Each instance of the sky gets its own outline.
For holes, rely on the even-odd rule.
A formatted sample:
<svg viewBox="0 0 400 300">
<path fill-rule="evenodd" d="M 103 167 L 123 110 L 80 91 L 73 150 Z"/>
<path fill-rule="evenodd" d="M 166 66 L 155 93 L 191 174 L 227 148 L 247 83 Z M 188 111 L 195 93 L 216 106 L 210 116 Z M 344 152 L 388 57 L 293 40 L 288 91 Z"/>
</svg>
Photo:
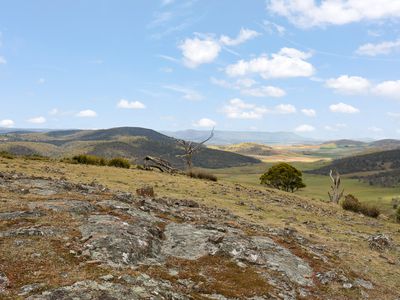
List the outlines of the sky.
<svg viewBox="0 0 400 300">
<path fill-rule="evenodd" d="M 158 130 L 209 129 L 214 127 L 218 130 L 289 131 L 308 137 L 328 139 L 335 138 L 400 138 L 400 0 L 394 0 L 217 0 L 135 0 L 78 0 L 74 1 L 60 0 L 0 0 L 0 127 L 65 129 L 70 128 L 96 129 L 123 126 L 139 126 Z"/>
</svg>

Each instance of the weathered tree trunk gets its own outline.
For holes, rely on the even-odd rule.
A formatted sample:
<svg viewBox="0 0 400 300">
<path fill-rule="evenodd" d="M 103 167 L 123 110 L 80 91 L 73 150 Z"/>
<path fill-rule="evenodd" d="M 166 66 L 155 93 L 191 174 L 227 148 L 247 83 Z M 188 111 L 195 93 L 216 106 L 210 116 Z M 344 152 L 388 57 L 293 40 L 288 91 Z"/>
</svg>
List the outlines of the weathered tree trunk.
<svg viewBox="0 0 400 300">
<path fill-rule="evenodd" d="M 331 202 L 338 204 L 343 195 L 344 191 L 344 189 L 341 190 L 341 181 L 339 172 L 335 170 L 335 176 L 333 176 L 333 172 L 331 169 L 329 175 L 332 181 L 331 190 L 328 194 Z"/>
<path fill-rule="evenodd" d="M 173 168 L 169 162 L 163 159 L 155 157 L 147 156 L 144 159 L 144 167 L 147 169 L 155 168 L 160 170 L 162 172 L 170 173 L 174 173 L 178 171 L 177 169 Z"/>
</svg>

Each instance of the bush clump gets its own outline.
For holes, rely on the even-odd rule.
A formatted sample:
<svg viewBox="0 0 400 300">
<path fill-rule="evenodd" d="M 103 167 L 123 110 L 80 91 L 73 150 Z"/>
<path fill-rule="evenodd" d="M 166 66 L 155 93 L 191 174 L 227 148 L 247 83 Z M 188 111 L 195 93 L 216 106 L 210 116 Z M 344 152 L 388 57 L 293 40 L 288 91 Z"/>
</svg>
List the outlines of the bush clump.
<svg viewBox="0 0 400 300">
<path fill-rule="evenodd" d="M 346 195 L 344 200 L 343 200 L 341 204 L 343 209 L 357 213 L 360 213 L 366 216 L 376 218 L 380 215 L 380 210 L 375 206 L 373 206 L 361 203 L 354 195 L 350 194 Z"/>
<path fill-rule="evenodd" d="M 14 159 L 16 156 L 13 154 L 9 152 L 5 151 L 0 151 L 0 157 L 10 159 Z"/>
<path fill-rule="evenodd" d="M 202 171 L 194 171 L 192 170 L 187 172 L 187 176 L 192 177 L 190 178 L 195 178 L 200 179 L 212 181 L 216 182 L 218 180 L 216 176 L 212 174 Z"/>
<path fill-rule="evenodd" d="M 398 223 L 400 223 L 400 206 L 399 206 L 396 211 L 395 214 L 395 218 Z"/>
<path fill-rule="evenodd" d="M 107 161 L 103 158 L 92 155 L 77 155 L 72 158 L 72 161 L 73 163 L 90 165 L 105 166 L 107 165 Z"/>
<path fill-rule="evenodd" d="M 110 160 L 109 160 L 107 165 L 110 166 L 114 167 L 123 168 L 129 169 L 131 166 L 130 162 L 126 159 L 122 158 L 114 158 Z"/>
</svg>

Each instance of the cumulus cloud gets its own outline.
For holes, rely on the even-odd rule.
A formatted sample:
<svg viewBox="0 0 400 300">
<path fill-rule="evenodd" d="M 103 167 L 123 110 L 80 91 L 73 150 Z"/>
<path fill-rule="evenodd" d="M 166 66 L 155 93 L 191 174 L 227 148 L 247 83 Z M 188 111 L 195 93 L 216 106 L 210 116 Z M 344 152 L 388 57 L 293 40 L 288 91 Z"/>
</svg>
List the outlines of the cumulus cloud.
<svg viewBox="0 0 400 300">
<path fill-rule="evenodd" d="M 189 38 L 185 40 L 179 45 L 179 49 L 182 51 L 183 59 L 185 65 L 190 68 L 195 68 L 202 64 L 210 63 L 214 61 L 218 56 L 221 50 L 221 46 L 218 41 L 213 40 L 215 39 L 209 38 L 201 39 L 196 37 L 192 39 Z"/>
<path fill-rule="evenodd" d="M 225 80 L 221 79 L 217 79 L 212 77 L 211 80 L 212 83 L 221 87 L 226 88 L 238 90 L 244 95 L 256 97 L 274 97 L 278 98 L 286 95 L 286 92 L 282 89 L 277 87 L 271 86 L 264 86 L 258 85 L 258 82 L 250 78 L 241 78 L 233 82 L 229 82 Z"/>
<path fill-rule="evenodd" d="M 315 117 L 316 115 L 316 111 L 313 109 L 301 109 L 301 112 L 305 115 L 309 117 Z"/>
<path fill-rule="evenodd" d="M 242 28 L 239 33 L 237 37 L 233 39 L 227 36 L 223 35 L 220 38 L 221 45 L 222 44 L 228 46 L 235 46 L 243 43 L 251 39 L 253 39 L 260 35 L 258 32 L 253 30 Z"/>
<path fill-rule="evenodd" d="M 393 52 L 400 51 L 400 39 L 399 39 L 395 41 L 387 41 L 375 44 L 371 43 L 368 43 L 361 46 L 356 50 L 356 53 L 360 55 L 373 56 L 381 55 L 385 55 L 389 54 Z"/>
<path fill-rule="evenodd" d="M 337 103 L 339 104 L 334 104 L 329 107 L 331 112 L 339 113 L 343 113 L 350 114 L 359 113 L 359 109 L 347 104 L 343 103 Z"/>
<path fill-rule="evenodd" d="M 303 77 L 309 77 L 313 75 L 315 71 L 313 65 L 306 60 L 311 57 L 311 53 L 306 53 L 293 48 L 282 48 L 278 53 L 274 54 L 269 57 L 265 55 L 259 57 L 248 61 L 241 60 L 234 64 L 227 66 L 226 71 L 225 69 L 227 75 L 232 77 L 239 76 L 245 76 L 251 74 L 259 74 L 263 79 L 278 78 Z"/>
<path fill-rule="evenodd" d="M 193 125 L 197 127 L 207 128 L 211 128 L 216 126 L 217 123 L 214 121 L 208 118 L 201 118 L 201 119 L 194 123 Z"/>
<path fill-rule="evenodd" d="M 295 131 L 298 132 L 302 132 L 302 133 L 306 132 L 310 132 L 315 131 L 315 127 L 314 127 L 310 125 L 304 124 L 302 125 L 301 125 L 295 128 Z"/>
<path fill-rule="evenodd" d="M 396 80 L 398 81 L 385 81 L 381 83 L 380 83 L 373 88 L 373 93 L 380 96 L 398 99 L 400 99 L 400 80 Z"/>
<path fill-rule="evenodd" d="M 272 86 L 259 86 L 261 87 L 241 89 L 242 94 L 255 97 L 276 97 L 276 98 L 285 96 L 286 92 L 282 89 Z"/>
<path fill-rule="evenodd" d="M 400 1 L 396 0 L 382 0 L 378 1 L 374 0 L 323 0 L 319 1 L 311 0 L 267 0 L 267 9 L 274 13 L 287 18 L 291 22 L 300 27 L 307 28 L 316 26 L 335 25 L 340 25 L 367 20 L 381 20 L 400 17 Z"/>
<path fill-rule="evenodd" d="M 0 120 L 0 127 L 4 127 L 9 128 L 13 127 L 15 124 L 16 123 L 12 120 L 8 119 L 3 119 L 5 120 Z"/>
<path fill-rule="evenodd" d="M 35 117 L 28 119 L 28 122 L 34 124 L 42 124 L 46 122 L 46 118 L 42 116 L 37 116 L 39 117 Z"/>
<path fill-rule="evenodd" d="M 290 104 L 282 104 L 275 106 L 275 107 L 273 111 L 272 111 L 273 113 L 284 114 L 289 114 L 296 113 L 296 107 Z"/>
<path fill-rule="evenodd" d="M 225 105 L 222 111 L 228 118 L 237 119 L 261 119 L 269 110 L 264 107 L 253 104 L 247 103 L 238 98 L 233 98 L 235 99 L 231 99 L 227 105 Z"/>
<path fill-rule="evenodd" d="M 118 103 L 117 106 L 118 108 L 127 109 L 143 109 L 147 107 L 141 102 L 139 101 L 133 101 L 129 102 L 129 101 L 125 99 L 121 99 Z"/>
<path fill-rule="evenodd" d="M 369 81 L 363 77 L 343 75 L 337 78 L 332 78 L 327 80 L 325 85 L 329 88 L 336 90 L 338 92 L 346 94 L 359 94 L 368 93 L 369 89 L 371 85 Z"/>
<path fill-rule="evenodd" d="M 167 86 L 163 86 L 163 88 L 182 94 L 182 96 L 185 100 L 194 101 L 198 101 L 204 98 L 203 97 L 199 92 L 198 92 L 194 90 L 184 87 L 176 85 L 165 85 Z"/>
<path fill-rule="evenodd" d="M 83 110 L 77 113 L 76 115 L 77 117 L 88 118 L 96 117 L 97 115 L 98 114 L 94 111 L 89 109 L 85 110 Z"/>
</svg>

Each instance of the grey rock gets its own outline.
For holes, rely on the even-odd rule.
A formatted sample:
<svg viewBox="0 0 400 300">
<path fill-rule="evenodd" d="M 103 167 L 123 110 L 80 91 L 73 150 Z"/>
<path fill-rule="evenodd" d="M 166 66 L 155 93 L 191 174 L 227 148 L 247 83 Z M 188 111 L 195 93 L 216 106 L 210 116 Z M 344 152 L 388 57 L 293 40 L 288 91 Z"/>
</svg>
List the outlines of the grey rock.
<svg viewBox="0 0 400 300">
<path fill-rule="evenodd" d="M 1 272 L 0 273 L 0 296 L 3 293 L 5 293 L 6 289 L 9 285 L 9 283 L 10 283 L 8 278 L 5 273 Z"/>
<path fill-rule="evenodd" d="M 354 283 L 357 286 L 362 287 L 366 289 L 369 289 L 370 290 L 374 288 L 373 284 L 369 281 L 364 280 L 364 279 L 359 278 L 355 280 Z"/>
</svg>

